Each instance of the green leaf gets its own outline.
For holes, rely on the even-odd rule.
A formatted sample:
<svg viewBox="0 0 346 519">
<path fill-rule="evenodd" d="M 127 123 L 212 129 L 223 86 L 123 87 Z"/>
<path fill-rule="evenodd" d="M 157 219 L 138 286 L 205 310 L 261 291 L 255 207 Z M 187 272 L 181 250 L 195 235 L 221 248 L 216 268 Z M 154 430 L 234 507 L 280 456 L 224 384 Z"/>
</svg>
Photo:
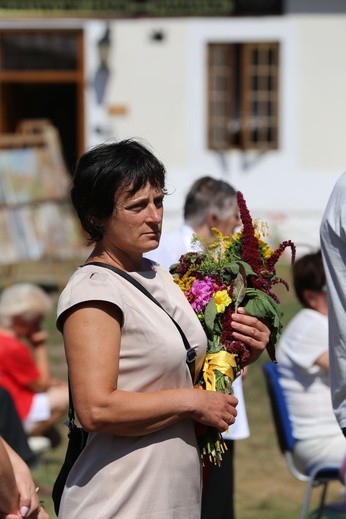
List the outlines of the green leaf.
<svg viewBox="0 0 346 519">
<path fill-rule="evenodd" d="M 219 341 L 215 339 L 215 334 L 214 336 L 214 340 L 208 340 L 208 353 L 216 353 L 220 351 L 221 349 L 220 343 Z"/>
<path fill-rule="evenodd" d="M 204 315 L 205 319 L 205 323 L 209 336 L 212 336 L 214 327 L 215 320 L 217 313 L 216 305 L 214 301 L 214 299 L 211 299 L 205 309 Z"/>
<path fill-rule="evenodd" d="M 282 331 L 282 318 L 283 314 L 278 304 L 274 300 L 274 299 L 267 294 L 257 289 L 248 289 L 246 295 L 248 299 L 245 309 L 247 313 L 256 317 L 261 320 L 270 328 L 271 332 L 270 339 L 267 348 L 268 353 L 271 360 L 275 362 L 275 345 Z"/>
<path fill-rule="evenodd" d="M 235 311 L 236 313 L 239 305 L 243 300 L 246 293 L 247 283 L 245 270 L 243 265 L 239 264 L 239 271 L 235 279 L 233 291 L 233 299 L 235 299 Z"/>
<path fill-rule="evenodd" d="M 220 318 L 220 314 L 217 314 L 214 323 L 214 328 L 213 326 L 214 336 L 215 334 L 218 338 L 221 335 L 222 331 L 222 327 Z"/>
<path fill-rule="evenodd" d="M 238 262 L 237 261 L 233 261 L 229 262 L 229 260 L 224 266 L 224 270 L 226 271 L 230 271 L 233 275 L 237 274 L 237 273 L 239 270 Z"/>
<path fill-rule="evenodd" d="M 248 263 L 243 261 L 238 261 L 239 267 L 239 271 L 240 269 L 241 265 L 244 269 L 246 276 L 253 275 L 257 276 L 257 275 Z"/>
</svg>

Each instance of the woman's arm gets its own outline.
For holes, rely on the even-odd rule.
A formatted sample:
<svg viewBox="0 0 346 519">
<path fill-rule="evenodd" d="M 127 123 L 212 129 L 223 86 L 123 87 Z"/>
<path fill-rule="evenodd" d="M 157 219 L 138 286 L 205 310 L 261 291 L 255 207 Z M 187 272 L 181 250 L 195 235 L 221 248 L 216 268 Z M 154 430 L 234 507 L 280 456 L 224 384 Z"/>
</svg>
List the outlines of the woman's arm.
<svg viewBox="0 0 346 519">
<path fill-rule="evenodd" d="M 224 431 L 235 420 L 237 399 L 231 395 L 208 391 L 198 391 L 192 388 L 173 389 L 146 393 L 121 391 L 117 389 L 116 382 L 118 377 L 122 314 L 116 306 L 109 303 L 94 301 L 92 306 L 82 304 L 70 310 L 64 322 L 63 333 L 76 412 L 84 428 L 90 431 L 98 431 L 121 435 L 134 436 L 146 434 L 156 431 L 185 418 L 190 418 L 206 425 L 214 426 L 220 431 Z"/>
<path fill-rule="evenodd" d="M 0 514 L 13 513 L 18 511 L 18 504 L 19 494 L 17 489 L 16 482 L 11 462 L 5 444 L 4 440 L 0 438 L 0 510 Z"/>
<path fill-rule="evenodd" d="M 316 360 L 314 363 L 316 365 L 321 368 L 321 369 L 327 373 L 329 373 L 329 351 L 326 351 L 320 355 Z"/>
<path fill-rule="evenodd" d="M 0 438 L 0 473 L 5 479 L 0 478 L 0 519 L 15 519 L 27 517 L 31 519 L 49 519 L 49 516 L 39 503 L 35 484 L 31 475 L 30 469 L 22 459 L 4 440 Z"/>
</svg>

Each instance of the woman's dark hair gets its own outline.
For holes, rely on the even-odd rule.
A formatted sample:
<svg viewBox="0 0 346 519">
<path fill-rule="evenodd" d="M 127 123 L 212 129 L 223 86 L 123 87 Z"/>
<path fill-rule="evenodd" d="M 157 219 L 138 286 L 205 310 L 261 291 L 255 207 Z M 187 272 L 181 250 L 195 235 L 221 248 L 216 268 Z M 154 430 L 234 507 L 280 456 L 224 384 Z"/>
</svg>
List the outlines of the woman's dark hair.
<svg viewBox="0 0 346 519">
<path fill-rule="evenodd" d="M 129 139 L 118 142 L 104 143 L 96 146 L 85 152 L 79 159 L 77 163 L 72 184 L 71 195 L 72 202 L 83 228 L 88 234 L 90 243 L 97 242 L 102 239 L 104 231 L 104 224 L 114 211 L 118 195 L 125 189 L 131 186 L 129 194 L 134 194 L 148 183 L 152 186 L 165 190 L 165 169 L 162 163 L 143 145 L 133 139 Z"/>
<path fill-rule="evenodd" d="M 310 290 L 318 292 L 322 291 L 325 288 L 326 280 L 321 251 L 320 250 L 315 253 L 310 253 L 303 256 L 296 260 L 293 266 L 293 279 L 294 287 L 297 297 L 302 305 L 306 308 L 306 302 L 303 294 L 304 290 Z"/>
</svg>

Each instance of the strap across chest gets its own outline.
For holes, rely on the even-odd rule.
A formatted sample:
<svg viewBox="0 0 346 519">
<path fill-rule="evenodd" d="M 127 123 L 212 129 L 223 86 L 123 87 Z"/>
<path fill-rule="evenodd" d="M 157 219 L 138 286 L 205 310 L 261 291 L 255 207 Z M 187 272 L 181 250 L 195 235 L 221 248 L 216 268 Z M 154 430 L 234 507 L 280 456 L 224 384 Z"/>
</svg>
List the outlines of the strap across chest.
<svg viewBox="0 0 346 519">
<path fill-rule="evenodd" d="M 175 320 L 152 295 L 142 284 L 126 272 L 115 267 L 107 263 L 94 261 L 96 262 L 90 262 L 82 266 L 92 265 L 101 267 L 106 268 L 114 272 L 125 279 L 139 290 L 168 315 L 171 320 L 174 324 L 178 330 L 180 334 L 184 344 L 186 351 L 186 361 L 190 370 L 191 376 L 194 382 L 195 361 L 196 357 L 196 353 L 195 349 L 190 346 L 188 341 L 183 331 L 180 326 Z"/>
</svg>

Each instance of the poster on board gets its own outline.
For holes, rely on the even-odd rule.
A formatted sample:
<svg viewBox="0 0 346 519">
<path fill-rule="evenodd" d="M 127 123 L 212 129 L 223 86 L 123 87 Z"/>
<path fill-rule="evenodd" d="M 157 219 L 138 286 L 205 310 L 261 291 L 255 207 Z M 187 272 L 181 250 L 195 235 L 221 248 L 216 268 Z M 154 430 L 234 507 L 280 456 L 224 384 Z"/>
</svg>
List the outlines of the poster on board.
<svg viewBox="0 0 346 519">
<path fill-rule="evenodd" d="M 84 255 L 86 247 L 77 219 L 68 200 L 68 191 L 70 180 L 63 162 L 59 142 L 57 138 L 52 139 L 53 134 L 45 124 L 44 129 L 48 135 L 43 132 L 41 142 L 35 135 L 35 142 L 32 146 L 28 145 L 31 136 L 25 135 L 22 146 L 17 133 L 13 146 L 3 144 L 0 137 L 0 241 L 1 245 L 0 264 L 10 264 L 26 261 L 38 261 L 46 258 L 59 260 L 72 259 Z M 5 142 L 8 143 L 8 135 Z"/>
</svg>

